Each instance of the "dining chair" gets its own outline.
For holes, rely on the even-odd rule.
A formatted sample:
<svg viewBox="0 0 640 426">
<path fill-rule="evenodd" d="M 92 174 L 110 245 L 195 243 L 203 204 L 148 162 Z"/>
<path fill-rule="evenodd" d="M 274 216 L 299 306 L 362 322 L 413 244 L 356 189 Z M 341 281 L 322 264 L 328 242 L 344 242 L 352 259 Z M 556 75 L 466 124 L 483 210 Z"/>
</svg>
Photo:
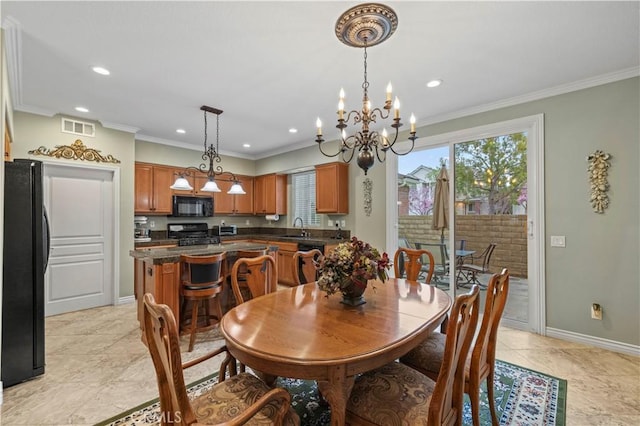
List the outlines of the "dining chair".
<svg viewBox="0 0 640 426">
<path fill-rule="evenodd" d="M 238 258 L 234 264 L 231 273 L 231 279 L 233 292 L 238 305 L 243 303 L 247 300 L 277 291 L 277 280 L 276 263 L 273 257 L 269 255 L 261 255 L 261 256 L 250 258 Z M 241 286 L 240 278 L 244 279 L 243 286 Z M 247 289 L 242 292 L 242 288 Z"/>
<path fill-rule="evenodd" d="M 293 263 L 292 261 L 294 285 L 299 285 L 317 281 L 317 262 L 323 255 L 319 248 L 306 251 L 296 251 L 293 256 Z"/>
<path fill-rule="evenodd" d="M 506 303 L 509 286 L 509 273 L 507 269 L 503 269 L 500 274 L 494 274 L 489 281 L 482 320 L 470 357 L 466 359 L 464 392 L 468 394 L 471 402 L 473 426 L 479 426 L 479 405 L 480 385 L 486 379 L 487 394 L 491 416 L 493 426 L 497 426 L 499 422 L 495 408 L 494 391 L 495 355 L 498 327 Z M 443 361 L 445 344 L 447 336 L 440 333 L 433 333 L 424 342 L 404 356 L 399 361 L 432 378 L 438 377 Z"/>
<path fill-rule="evenodd" d="M 224 275 L 226 252 L 204 256 L 180 255 L 181 274 L 180 295 L 182 299 L 180 326 L 180 333 L 190 333 L 188 352 L 192 352 L 195 342 L 196 334 L 212 329 L 218 326 L 223 314 L 219 296 L 223 289 Z M 205 313 L 201 324 L 199 324 L 199 311 L 201 303 Z M 187 307 L 191 303 L 191 315 L 188 315 Z M 210 312 L 211 304 L 215 309 L 215 315 Z"/>
<path fill-rule="evenodd" d="M 488 273 L 490 272 L 489 268 L 492 255 L 496 247 L 496 243 L 490 243 L 483 251 L 480 255 L 476 256 L 472 255 L 465 257 L 464 261 L 458 265 L 458 274 L 456 278 L 456 286 L 458 287 L 467 284 L 477 284 L 484 288 L 484 286 L 478 279 L 478 274 Z M 466 263 L 467 257 L 471 263 Z"/>
<path fill-rule="evenodd" d="M 435 381 L 422 373 L 400 362 L 393 362 L 357 377 L 347 403 L 346 419 L 348 425 L 429 425 L 462 425 L 462 419 L 464 372 L 464 365 L 477 324 L 479 307 L 478 286 L 473 286 L 470 292 L 456 297 L 452 308 L 446 336 L 445 351 L 441 370 Z"/>
<path fill-rule="evenodd" d="M 424 280 L 428 284 L 430 283 L 434 272 L 435 265 L 433 255 L 428 250 L 422 249 L 413 249 L 401 247 L 396 250 L 394 257 L 394 273 L 397 278 L 404 277 L 409 280 L 417 281 L 422 273 L 426 273 Z M 423 263 L 423 255 L 427 258 L 428 261 Z"/>
<path fill-rule="evenodd" d="M 248 422 L 252 424 L 281 425 L 299 425 L 300 421 L 298 415 L 290 407 L 290 394 L 284 388 L 271 388 L 254 375 L 247 373 L 237 373 L 235 359 L 230 355 L 225 346 L 183 364 L 180 351 L 178 331 L 173 313 L 167 305 L 155 303 L 153 295 L 146 293 L 143 300 L 146 342 L 155 368 L 159 393 L 161 425 L 186 425 L 198 424 L 217 425 L 242 425 Z M 225 354 L 225 358 L 220 365 L 218 373 L 218 382 L 193 400 L 189 400 L 184 379 L 184 370 L 221 354 Z"/>
</svg>

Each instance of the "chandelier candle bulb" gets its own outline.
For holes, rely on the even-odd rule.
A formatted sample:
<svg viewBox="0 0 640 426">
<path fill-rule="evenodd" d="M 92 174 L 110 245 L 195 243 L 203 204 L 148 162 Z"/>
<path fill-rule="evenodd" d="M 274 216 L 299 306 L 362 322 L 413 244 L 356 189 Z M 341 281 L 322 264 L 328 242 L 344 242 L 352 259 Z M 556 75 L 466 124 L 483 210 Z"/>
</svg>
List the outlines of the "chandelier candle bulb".
<svg viewBox="0 0 640 426">
<path fill-rule="evenodd" d="M 316 122 L 317 132 L 317 136 L 322 136 L 322 123 L 319 117 Z"/>
<path fill-rule="evenodd" d="M 415 133 L 415 127 L 416 119 L 413 113 L 412 113 L 410 117 L 410 126 L 411 124 L 410 131 L 411 133 Z"/>
<path fill-rule="evenodd" d="M 343 119 L 344 117 L 344 102 L 342 98 L 339 100 L 338 107 L 338 111 L 339 119 Z"/>
<path fill-rule="evenodd" d="M 400 103 L 398 98 L 396 96 L 394 103 L 394 118 L 396 119 L 400 119 Z"/>
<path fill-rule="evenodd" d="M 392 86 L 390 82 L 389 82 L 386 89 L 386 101 L 389 102 L 391 101 L 392 97 Z"/>
</svg>

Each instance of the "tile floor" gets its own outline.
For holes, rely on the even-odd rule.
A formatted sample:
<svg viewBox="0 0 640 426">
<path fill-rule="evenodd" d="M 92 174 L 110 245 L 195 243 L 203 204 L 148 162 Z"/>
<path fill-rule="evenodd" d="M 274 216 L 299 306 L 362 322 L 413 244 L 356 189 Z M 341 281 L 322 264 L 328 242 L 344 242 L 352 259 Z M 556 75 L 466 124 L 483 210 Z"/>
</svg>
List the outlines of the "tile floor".
<svg viewBox="0 0 640 426">
<path fill-rule="evenodd" d="M 46 375 L 27 382 L 5 389 L 0 419 L 1 425 L 91 425 L 158 396 L 152 362 L 145 346 L 141 343 L 134 303 L 112 307 L 105 307 L 50 317 L 46 321 Z M 640 425 L 640 358 L 506 328 L 502 327 L 499 333 L 497 358 L 568 380 L 567 425 Z M 193 357 L 224 344 L 215 331 L 198 339 L 194 352 L 186 355 L 187 337 L 182 337 L 183 355 Z M 187 372 L 187 384 L 214 371 L 219 359 L 213 359 Z"/>
</svg>

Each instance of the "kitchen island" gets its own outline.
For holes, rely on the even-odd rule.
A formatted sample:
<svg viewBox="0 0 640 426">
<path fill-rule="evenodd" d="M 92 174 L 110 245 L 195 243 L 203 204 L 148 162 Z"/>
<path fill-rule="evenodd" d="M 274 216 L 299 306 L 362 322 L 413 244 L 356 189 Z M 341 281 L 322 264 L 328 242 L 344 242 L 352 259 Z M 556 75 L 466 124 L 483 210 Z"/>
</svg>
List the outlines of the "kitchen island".
<svg viewBox="0 0 640 426">
<path fill-rule="evenodd" d="M 208 255 L 226 252 L 229 257 L 233 258 L 236 252 L 242 250 L 262 250 L 270 247 L 264 243 L 238 242 L 224 242 L 219 244 L 179 247 L 151 248 L 138 248 L 129 252 L 134 259 L 134 293 L 137 305 L 137 314 L 141 329 L 144 329 L 143 312 L 143 295 L 150 292 L 158 303 L 166 304 L 172 310 L 177 322 L 180 317 L 180 258 L 181 254 L 194 255 Z M 276 251 L 275 247 L 269 251 Z"/>
</svg>

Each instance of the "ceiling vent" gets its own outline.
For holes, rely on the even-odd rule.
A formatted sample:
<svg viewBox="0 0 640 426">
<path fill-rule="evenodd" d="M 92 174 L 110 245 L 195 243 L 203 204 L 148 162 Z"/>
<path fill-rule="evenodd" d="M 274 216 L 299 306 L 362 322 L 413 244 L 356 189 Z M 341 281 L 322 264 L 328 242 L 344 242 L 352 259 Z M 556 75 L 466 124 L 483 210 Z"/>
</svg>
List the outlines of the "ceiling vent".
<svg viewBox="0 0 640 426">
<path fill-rule="evenodd" d="M 64 133 L 69 133 L 78 135 L 91 137 L 95 137 L 95 124 L 91 123 L 79 121 L 63 117 L 61 125 L 62 126 L 61 131 Z"/>
</svg>

